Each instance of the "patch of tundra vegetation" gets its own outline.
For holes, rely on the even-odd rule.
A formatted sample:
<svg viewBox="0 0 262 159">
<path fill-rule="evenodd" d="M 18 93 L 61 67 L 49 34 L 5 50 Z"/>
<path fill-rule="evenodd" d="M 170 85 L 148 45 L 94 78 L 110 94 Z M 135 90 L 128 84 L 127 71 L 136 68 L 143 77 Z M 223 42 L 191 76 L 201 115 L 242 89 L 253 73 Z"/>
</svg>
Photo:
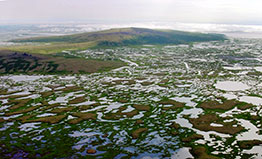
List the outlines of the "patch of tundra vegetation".
<svg viewBox="0 0 262 159">
<path fill-rule="evenodd" d="M 97 49 L 74 52 L 65 51 L 64 53 L 84 58 L 101 59 L 120 59 L 129 65 L 114 70 L 84 75 L 80 74 L 72 75 L 54 75 L 50 76 L 36 75 L 32 76 L 24 75 L 8 75 L 1 76 L 0 84 L 1 88 L 0 95 L 0 153 L 5 158 L 34 158 L 38 157 L 47 158 L 166 158 L 252 158 L 261 158 L 262 138 L 262 99 L 261 60 L 262 40 L 234 39 L 222 42 L 197 43 L 188 45 L 125 47 L 110 49 Z"/>
</svg>

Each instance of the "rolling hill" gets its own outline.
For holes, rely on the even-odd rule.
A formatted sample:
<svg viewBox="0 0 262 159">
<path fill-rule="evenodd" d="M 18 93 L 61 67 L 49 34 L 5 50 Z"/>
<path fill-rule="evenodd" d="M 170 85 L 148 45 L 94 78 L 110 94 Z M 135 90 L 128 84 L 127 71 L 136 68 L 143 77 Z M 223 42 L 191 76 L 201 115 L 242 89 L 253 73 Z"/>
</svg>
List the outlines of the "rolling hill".
<svg viewBox="0 0 262 159">
<path fill-rule="evenodd" d="M 149 44 L 157 45 L 176 44 L 184 44 L 194 42 L 213 41 L 220 40 L 224 40 L 227 38 L 221 34 L 208 34 L 192 32 L 187 32 L 171 30 L 157 30 L 141 28 L 122 28 L 118 29 L 113 29 L 95 32 L 91 32 L 78 34 L 61 36 L 41 37 L 21 39 L 15 39 L 10 42 L 27 42 L 50 43 L 67 43 L 71 45 L 82 44 L 88 44 L 91 46 L 101 47 L 104 46 L 108 47 L 117 46 L 140 45 Z"/>
<path fill-rule="evenodd" d="M 18 39 L 12 40 L 12 42 L 19 43 L 19 45 L 0 48 L 0 73 L 19 73 L 17 72 L 32 73 L 36 72 L 45 73 L 55 73 L 59 72 L 78 73 L 84 72 L 89 73 L 121 67 L 126 64 L 119 61 L 106 61 L 88 60 L 73 58 L 56 57 L 56 55 L 65 50 L 82 50 L 92 48 L 123 46 L 136 46 L 148 44 L 155 45 L 184 44 L 194 42 L 202 42 L 209 41 L 226 40 L 225 36 L 221 34 L 209 34 L 186 32 L 171 30 L 157 30 L 141 28 L 121 28 L 119 29 L 113 29 L 95 32 L 84 33 L 71 35 L 59 36 L 41 37 Z M 49 55 L 42 55 L 44 54 L 51 54 Z"/>
</svg>

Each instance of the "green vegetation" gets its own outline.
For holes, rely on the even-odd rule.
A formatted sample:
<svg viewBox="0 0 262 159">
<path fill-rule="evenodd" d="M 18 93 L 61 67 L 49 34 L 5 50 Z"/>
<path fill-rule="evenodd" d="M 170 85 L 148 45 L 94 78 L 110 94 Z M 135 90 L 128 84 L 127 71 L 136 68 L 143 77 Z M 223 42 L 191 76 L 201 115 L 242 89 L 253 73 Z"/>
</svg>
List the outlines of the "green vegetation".
<svg viewBox="0 0 262 159">
<path fill-rule="evenodd" d="M 114 29 L 96 32 L 86 33 L 71 35 L 62 36 L 46 37 L 31 38 L 12 40 L 12 42 L 39 42 L 50 43 L 55 42 L 76 43 L 93 42 L 97 42 L 98 46 L 119 46 L 130 45 L 153 44 L 180 44 L 193 42 L 208 41 L 221 40 L 225 40 L 225 36 L 218 34 L 208 34 L 188 32 L 169 30 L 156 30 L 141 28 L 123 28 L 119 29 Z"/>
<path fill-rule="evenodd" d="M 261 156 L 261 122 L 261 78 L 258 74 L 250 76 L 246 73 L 256 69 L 260 71 L 262 62 L 250 60 L 251 57 L 237 59 L 241 53 L 250 50 L 250 54 L 255 56 L 261 49 L 261 41 L 243 41 L 243 43 L 235 43 L 228 40 L 216 42 L 195 43 L 191 45 L 177 45 L 159 46 L 153 45 L 129 47 L 118 47 L 110 49 L 97 48 L 84 51 L 73 51 L 49 55 L 15 53 L 11 51 L 2 51 L 1 57 L 9 70 L 11 74 L 1 76 L 0 101 L 0 124 L 1 130 L 0 153 L 3 158 L 120 158 L 177 158 L 181 157 L 181 153 L 187 158 L 213 159 L 220 158 L 253 158 Z M 34 77 L 26 74 L 42 69 L 45 62 L 52 61 L 52 65 L 47 65 L 46 70 L 54 70 L 53 65 L 59 64 L 54 73 L 60 68 L 59 59 L 74 69 L 82 62 L 91 60 L 102 62 L 119 62 L 118 60 L 126 61 L 128 65 L 115 70 L 88 74 L 57 74 L 49 76 L 35 74 Z M 217 81 L 234 81 L 248 85 L 249 89 L 237 91 L 228 91 L 216 86 Z M 15 75 L 11 73 L 23 70 L 25 74 Z M 226 69 L 240 69 L 242 65 L 244 70 L 231 71 Z M 34 69 L 30 69 L 35 63 L 40 64 Z M 237 60 L 241 61 L 240 65 L 235 65 Z"/>
<path fill-rule="evenodd" d="M 8 50 L 18 52 L 23 52 L 35 54 L 35 53 L 40 54 L 51 54 L 60 53 L 65 50 L 75 51 L 80 50 L 84 50 L 96 46 L 96 43 L 92 42 L 74 43 L 56 42 L 54 42 L 49 44 L 43 43 L 32 43 L 20 45 L 10 46 L 0 47 L 0 50 Z"/>
<path fill-rule="evenodd" d="M 37 43 L 36 45 L 31 45 L 29 44 L 21 46 L 14 46 L 5 48 L 14 51 L 18 51 L 22 52 L 35 53 L 47 54 L 60 52 L 64 50 L 83 50 L 89 48 L 113 47 L 118 46 L 143 45 L 147 44 L 154 45 L 182 44 L 188 44 L 194 42 L 225 40 L 225 36 L 220 34 L 208 34 L 191 32 L 187 32 L 171 30 L 156 30 L 141 28 L 122 28 L 120 29 L 113 29 L 102 31 L 61 36 L 43 37 L 30 38 L 11 40 L 11 42 L 22 43 L 28 42 Z"/>
</svg>

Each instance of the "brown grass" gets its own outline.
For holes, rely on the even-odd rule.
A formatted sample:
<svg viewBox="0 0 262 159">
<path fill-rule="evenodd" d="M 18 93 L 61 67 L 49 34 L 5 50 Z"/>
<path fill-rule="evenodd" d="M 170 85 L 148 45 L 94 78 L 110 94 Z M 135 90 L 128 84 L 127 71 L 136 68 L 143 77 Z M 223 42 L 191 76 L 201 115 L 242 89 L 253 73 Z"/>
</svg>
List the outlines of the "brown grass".
<svg viewBox="0 0 262 159">
<path fill-rule="evenodd" d="M 17 109 L 24 106 L 30 101 L 32 100 L 30 99 L 22 99 L 20 100 L 12 100 L 7 104 L 15 104 L 7 109 L 11 110 Z"/>
<path fill-rule="evenodd" d="M 93 103 L 95 104 L 91 104 L 88 106 L 96 107 L 101 105 L 101 103 Z"/>
<path fill-rule="evenodd" d="M 180 125 L 174 122 L 175 123 L 171 123 L 173 124 L 169 127 L 173 128 L 178 129 L 180 128 Z"/>
<path fill-rule="evenodd" d="M 123 111 L 128 107 L 123 106 L 125 107 L 120 107 L 118 111 L 115 113 L 108 113 L 103 116 L 104 119 L 111 120 L 117 120 L 121 118 L 124 118 L 125 114 L 128 118 L 131 118 L 139 113 L 138 110 L 134 110 L 129 112 L 124 112 L 123 114 L 122 110 Z"/>
<path fill-rule="evenodd" d="M 48 104 L 44 106 L 41 110 L 42 111 L 50 109 L 56 107 L 60 106 L 60 103 L 55 103 L 53 104 L 48 105 L 50 104 Z"/>
<path fill-rule="evenodd" d="M 185 107 L 183 106 L 186 104 L 179 102 L 175 101 L 170 99 L 166 100 L 163 100 L 159 102 L 159 104 L 166 105 L 172 105 L 176 107 L 177 108 Z"/>
<path fill-rule="evenodd" d="M 170 79 L 164 79 L 159 82 L 160 84 L 164 84 L 170 81 L 168 80 Z"/>
<path fill-rule="evenodd" d="M 222 121 L 223 119 L 218 117 L 217 115 L 213 114 L 207 114 L 199 116 L 199 118 L 190 118 L 189 120 L 193 125 L 196 128 L 203 131 L 214 131 L 222 133 L 230 134 L 233 135 L 240 132 L 245 129 L 243 127 L 238 125 L 237 127 L 233 127 L 234 124 L 236 124 L 236 122 L 232 122 L 224 123 Z M 223 125 L 222 127 L 214 127 L 209 125 L 212 123 L 217 123 Z"/>
<path fill-rule="evenodd" d="M 61 85 L 49 85 L 45 86 L 53 90 L 57 88 L 61 87 Z"/>
<path fill-rule="evenodd" d="M 96 152 L 96 150 L 92 149 L 88 149 L 87 152 L 87 154 L 95 154 Z"/>
<path fill-rule="evenodd" d="M 21 114 L 25 113 L 30 112 L 39 108 L 41 106 L 33 106 L 35 107 L 31 107 L 24 109 L 12 112 L 5 113 L 5 116 L 10 116 L 14 115 Z"/>
<path fill-rule="evenodd" d="M 77 91 L 82 90 L 80 87 L 76 86 L 69 86 L 71 87 L 60 88 L 62 89 L 57 89 L 57 91 L 69 92 L 73 92 Z"/>
<path fill-rule="evenodd" d="M 148 86 L 153 84 L 155 82 L 144 81 L 146 82 L 142 82 L 141 85 L 144 86 Z"/>
<path fill-rule="evenodd" d="M 136 124 L 143 124 L 144 122 L 144 121 L 140 119 L 136 121 Z"/>
<path fill-rule="evenodd" d="M 27 94 L 25 95 L 12 95 L 4 97 L 1 97 L 0 99 L 13 99 L 25 97 L 29 96 L 32 94 Z"/>
<path fill-rule="evenodd" d="M 117 85 L 123 84 L 126 85 L 131 85 L 136 83 L 136 81 L 134 80 L 115 80 L 111 82 L 114 83 Z"/>
<path fill-rule="evenodd" d="M 53 124 L 57 123 L 63 120 L 66 116 L 67 115 L 59 115 L 58 116 L 54 116 L 42 117 L 37 119 L 29 120 L 24 121 L 26 122 L 41 122 Z"/>
<path fill-rule="evenodd" d="M 49 112 L 54 113 L 59 113 L 68 112 L 74 109 L 74 107 L 68 107 L 64 108 L 58 108 L 54 109 L 51 111 Z"/>
<path fill-rule="evenodd" d="M 254 107 L 254 105 L 250 104 L 246 104 L 242 105 L 238 107 L 240 110 L 244 110 Z"/>
<path fill-rule="evenodd" d="M 123 103 L 127 103 L 129 101 L 126 99 L 118 99 L 118 102 Z"/>
<path fill-rule="evenodd" d="M 228 100 L 226 101 L 221 104 L 216 101 L 208 101 L 201 104 L 200 105 L 201 108 L 206 109 L 216 109 L 229 110 L 235 107 L 236 105 L 240 103 L 241 102 L 239 102 L 235 100 Z"/>
<path fill-rule="evenodd" d="M 135 105 L 131 106 L 140 111 L 149 111 L 150 110 L 150 106 L 146 105 L 133 104 Z"/>
<path fill-rule="evenodd" d="M 0 118 L 0 123 L 4 122 L 6 121 L 2 118 Z"/>
<path fill-rule="evenodd" d="M 20 91 L 13 91 L 9 92 L 7 89 L 4 89 L 0 90 L 0 95 L 11 95 L 12 94 L 22 92 Z"/>
<path fill-rule="evenodd" d="M 175 131 L 173 131 L 170 133 L 174 136 L 180 135 L 179 134 L 179 132 Z"/>
<path fill-rule="evenodd" d="M 77 59 L 60 59 L 62 60 L 58 60 L 55 62 L 59 65 L 57 69 L 59 71 L 67 70 L 68 72 L 75 73 L 81 73 L 81 71 L 87 73 L 92 73 L 105 70 L 112 69 L 120 67 L 124 65 L 125 64 L 119 61 L 101 61 L 95 60 Z"/>
<path fill-rule="evenodd" d="M 164 76 L 168 74 L 164 72 L 159 72 L 161 73 L 154 73 L 154 75 L 159 76 Z"/>
<path fill-rule="evenodd" d="M 54 92 L 52 91 L 48 91 L 46 92 L 42 92 L 40 93 L 43 98 L 49 97 L 50 96 L 54 94 Z"/>
<path fill-rule="evenodd" d="M 134 111 L 123 113 L 120 114 L 125 115 L 129 118 L 130 118 L 138 114 L 138 111 L 136 110 L 132 110 Z"/>
<path fill-rule="evenodd" d="M 97 115 L 92 113 L 84 113 L 78 112 L 80 113 L 73 113 L 72 115 L 77 117 L 79 118 L 72 119 L 67 122 L 70 124 L 77 124 L 84 120 L 93 119 L 91 120 L 96 120 Z"/>
<path fill-rule="evenodd" d="M 2 69 L 0 69 L 0 72 L 5 73 L 6 69 L 7 71 L 8 69 L 9 73 L 16 72 L 24 72 L 28 73 L 32 72 L 49 73 L 59 72 L 72 73 L 92 73 L 100 71 L 103 71 L 120 67 L 125 65 L 123 62 L 119 61 L 114 61 L 90 60 L 79 58 L 67 58 L 49 55 L 37 54 L 28 54 L 24 55 L 23 53 L 19 52 L 15 54 L 14 53 L 13 51 L 3 50 L 2 51 L 0 47 L 0 52 L 1 56 L 0 59 L 4 61 L 3 62 L 0 66 L 2 66 Z M 24 67 L 27 63 L 29 63 L 31 67 Z M 22 67 L 13 64 L 16 64 L 14 63 L 21 65 Z M 21 51 L 28 53 L 28 51 L 24 50 L 26 51 Z M 22 58 L 22 63 L 21 61 Z M 38 67 L 33 67 L 36 66 Z"/>
<path fill-rule="evenodd" d="M 68 102 L 70 104 L 76 104 L 81 103 L 86 101 L 86 100 L 85 96 L 81 96 L 83 97 L 77 97 L 73 99 Z"/>
<path fill-rule="evenodd" d="M 72 115 L 80 118 L 84 120 L 91 119 L 96 120 L 97 115 L 93 113 L 84 113 L 78 112 L 80 113 L 73 113 Z"/>
<path fill-rule="evenodd" d="M 84 120 L 80 118 L 74 118 L 76 119 L 72 119 L 67 122 L 70 124 L 77 124 L 81 122 L 82 121 Z"/>
<path fill-rule="evenodd" d="M 204 139 L 203 135 L 195 134 L 192 135 L 184 138 L 182 138 L 182 142 L 191 142 L 195 140 L 202 139 Z"/>
<path fill-rule="evenodd" d="M 135 78 L 135 80 L 146 80 L 146 78 L 144 77 L 137 77 L 139 78 Z"/>
<path fill-rule="evenodd" d="M 198 147 L 193 148 L 191 152 L 192 152 L 192 155 L 197 159 L 218 159 L 220 158 L 207 154 L 207 151 L 205 147 L 201 146 L 196 146 Z"/>
<path fill-rule="evenodd" d="M 250 119 L 254 121 L 262 119 L 261 118 L 261 117 L 256 115 L 252 115 L 251 114 Z"/>
<path fill-rule="evenodd" d="M 134 140 L 135 139 L 139 138 L 140 135 L 144 132 L 148 131 L 148 128 L 138 128 L 140 129 L 136 129 L 136 130 L 132 132 L 132 136 Z"/>
<path fill-rule="evenodd" d="M 92 108 L 91 105 L 83 105 L 78 107 L 80 108 L 78 109 L 82 110 L 86 110 Z"/>
<path fill-rule="evenodd" d="M 33 117 L 33 115 L 25 115 L 27 116 L 23 116 L 16 119 L 19 120 L 23 122 L 23 123 L 27 121 L 25 120 L 27 120 Z"/>
<path fill-rule="evenodd" d="M 240 148 L 245 149 L 251 149 L 253 146 L 260 145 L 262 144 L 262 141 L 258 140 L 249 140 L 247 141 L 239 141 L 238 144 Z"/>
<path fill-rule="evenodd" d="M 119 112 L 115 113 L 108 113 L 103 116 L 104 119 L 109 120 L 117 120 L 123 117 L 123 115 Z"/>
</svg>

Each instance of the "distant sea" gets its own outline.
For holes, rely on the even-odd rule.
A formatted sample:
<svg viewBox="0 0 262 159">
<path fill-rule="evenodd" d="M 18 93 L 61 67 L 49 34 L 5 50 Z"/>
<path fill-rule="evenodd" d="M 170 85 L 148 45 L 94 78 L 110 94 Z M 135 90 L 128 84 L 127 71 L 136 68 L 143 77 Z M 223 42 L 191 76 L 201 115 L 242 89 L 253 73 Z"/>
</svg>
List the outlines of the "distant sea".
<svg viewBox="0 0 262 159">
<path fill-rule="evenodd" d="M 59 35 L 73 34 L 78 33 L 96 31 L 103 30 L 112 28 L 135 27 L 149 28 L 156 29 L 171 29 L 176 30 L 196 32 L 213 33 L 221 33 L 233 38 L 262 38 L 262 25 L 250 25 L 228 24 L 217 24 L 195 23 L 190 23 L 168 22 L 129 22 L 131 23 L 123 22 L 119 22 L 115 23 L 111 22 L 68 22 L 66 23 L 62 23 L 28 24 L 0 24 L 0 45 L 6 45 L 4 42 L 12 39 L 30 37 L 42 36 Z"/>
</svg>

